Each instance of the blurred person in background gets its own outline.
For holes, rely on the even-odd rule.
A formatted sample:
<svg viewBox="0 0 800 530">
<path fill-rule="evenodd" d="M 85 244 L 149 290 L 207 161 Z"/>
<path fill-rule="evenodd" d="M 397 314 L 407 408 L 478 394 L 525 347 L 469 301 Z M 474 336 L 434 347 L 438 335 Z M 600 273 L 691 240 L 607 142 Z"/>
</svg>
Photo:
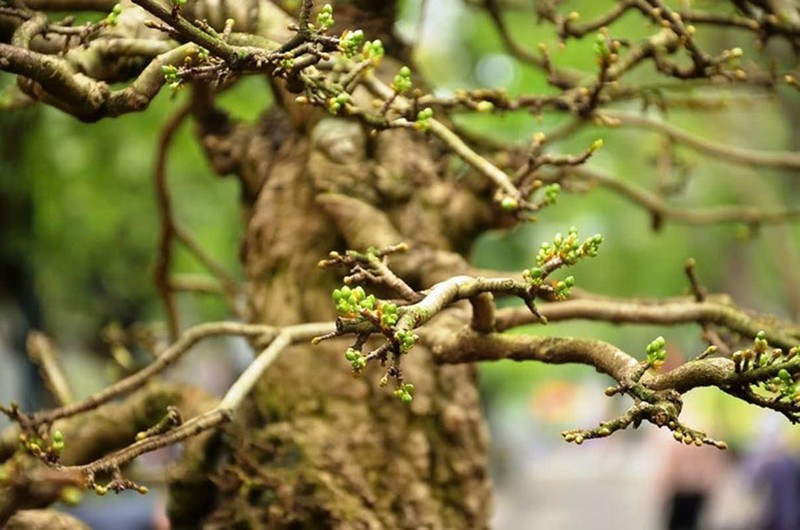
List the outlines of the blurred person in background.
<svg viewBox="0 0 800 530">
<path fill-rule="evenodd" d="M 707 527 L 701 524 L 709 500 L 712 494 L 722 481 L 730 465 L 724 453 L 717 448 L 705 445 L 701 447 L 676 443 L 672 436 L 665 436 L 666 433 L 659 431 L 659 436 L 655 443 L 660 446 L 652 453 L 664 456 L 656 476 L 658 491 L 664 493 L 664 503 L 662 510 L 664 523 L 663 527 L 668 530 L 693 530 Z M 684 363 L 684 355 L 677 347 L 669 347 L 665 363 L 661 369 L 666 372 Z M 686 423 L 691 424 L 695 421 L 686 413 Z"/>
<path fill-rule="evenodd" d="M 753 490 L 756 494 L 763 493 L 764 500 L 757 526 L 758 530 L 800 530 L 800 464 L 796 444 L 792 444 L 787 432 L 780 423 L 780 418 L 774 415 L 765 417 L 759 430 L 760 438 L 756 445 L 756 449 L 745 464 L 751 473 Z"/>
<path fill-rule="evenodd" d="M 675 443 L 670 436 L 667 440 L 665 436 L 664 446 L 661 450 L 664 457 L 662 467 L 658 477 L 659 488 L 665 495 L 663 510 L 665 524 L 664 528 L 671 530 L 693 530 L 707 527 L 701 524 L 710 498 L 725 476 L 729 466 L 728 460 L 722 451 L 710 446 L 699 447 Z"/>
</svg>

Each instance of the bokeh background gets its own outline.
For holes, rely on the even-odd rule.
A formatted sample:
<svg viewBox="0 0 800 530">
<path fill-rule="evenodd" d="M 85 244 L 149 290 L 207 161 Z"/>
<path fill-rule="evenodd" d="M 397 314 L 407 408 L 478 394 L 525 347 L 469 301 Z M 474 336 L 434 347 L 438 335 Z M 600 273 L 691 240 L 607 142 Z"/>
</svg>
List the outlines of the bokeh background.
<svg viewBox="0 0 800 530">
<path fill-rule="evenodd" d="M 22 355 L 28 329 L 42 329 L 56 340 L 76 394 L 87 395 L 148 358 L 139 351 L 113 347 L 118 334 L 162 330 L 163 311 L 152 281 L 158 222 L 151 178 L 159 129 L 185 96 L 163 91 L 146 112 L 86 125 L 43 105 L 0 115 L 0 400 L 20 399 L 28 409 L 48 404 L 45 392 L 36 389 L 37 372 Z M 481 384 L 493 438 L 493 469 L 497 492 L 495 528 L 665 528 L 667 509 L 675 491 L 698 490 L 706 494 L 703 529 L 756 529 L 761 511 L 781 509 L 771 504 L 775 461 L 784 469 L 797 469 L 798 436 L 783 419 L 713 391 L 696 390 L 686 396 L 685 420 L 730 444 L 730 452 L 683 447 L 651 425 L 578 447 L 561 442 L 563 429 L 591 426 L 625 410 L 628 400 L 602 396 L 609 381 L 587 368 L 499 362 L 481 367 Z M 800 226 L 688 226 L 666 221 L 659 231 L 652 230 L 649 213 L 607 190 L 598 187 L 586 193 L 565 194 L 534 223 L 507 233 L 486 233 L 473 252 L 478 266 L 514 271 L 529 267 L 540 242 L 574 225 L 584 234 L 603 233 L 606 240 L 598 258 L 574 267 L 579 287 L 614 296 L 663 297 L 686 294 L 688 285 L 682 267 L 693 256 L 701 280 L 711 292 L 727 292 L 743 307 L 797 321 L 800 314 Z M 712 159 L 644 130 L 588 127 L 554 146 L 556 152 L 577 153 L 600 137 L 606 145 L 589 164 L 649 190 L 669 190 L 669 204 L 688 207 L 740 204 L 779 209 L 800 204 L 800 180 L 786 171 L 741 166 Z M 437 94 L 478 87 L 504 88 L 511 94 L 552 92 L 543 73 L 507 55 L 489 18 L 462 0 L 406 0 L 397 29 L 417 45 L 418 70 Z M 789 90 L 772 93 L 744 88 L 716 89 L 711 93 L 687 83 L 685 93 L 726 101 L 724 108 L 708 112 L 672 109 L 666 119 L 696 135 L 735 146 L 769 150 L 796 150 L 800 145 L 800 95 Z M 242 235 L 237 183 L 211 175 L 189 125 L 180 129 L 169 159 L 169 184 L 175 199 L 177 217 L 221 263 L 238 275 L 238 246 Z M 671 363 L 695 356 L 705 348 L 697 327 L 616 326 L 575 321 L 518 331 L 604 339 L 643 357 L 645 345 L 659 334 L 667 338 Z M 594 71 L 593 36 L 559 45 L 552 27 L 538 23 L 527 1 L 511 2 L 525 9 L 506 18 L 514 37 L 530 50 L 545 41 L 557 65 Z M 534 132 L 555 130 L 569 119 L 563 114 L 518 112 L 500 116 L 456 115 L 458 125 L 497 141 L 526 145 Z M 220 341 L 205 347 L 183 377 L 204 382 L 218 393 L 247 356 L 240 343 Z M 241 119 L 256 120 L 272 102 L 266 81 L 252 76 L 223 94 L 220 104 Z M 178 296 L 184 325 L 230 317 L 226 304 L 214 296 L 187 294 Z M 751 36 L 717 30 L 700 37 L 709 49 L 740 46 L 745 58 L 758 56 Z M 654 31 L 633 13 L 616 24 L 611 35 L 636 39 Z M 206 278 L 204 267 L 179 248 L 172 269 L 187 278 Z M 583 0 L 564 3 L 588 20 L 612 3 Z M 776 42 L 762 55 L 777 65 L 794 61 L 793 52 Z M 660 81 L 648 65 L 633 72 L 637 81 L 655 86 Z M 798 471 L 784 491 L 800 492 Z M 641 100 L 617 107 L 640 112 Z M 697 2 L 702 7 L 717 8 L 725 2 Z M 12 77 L 0 74 L 0 86 L 8 87 Z"/>
</svg>

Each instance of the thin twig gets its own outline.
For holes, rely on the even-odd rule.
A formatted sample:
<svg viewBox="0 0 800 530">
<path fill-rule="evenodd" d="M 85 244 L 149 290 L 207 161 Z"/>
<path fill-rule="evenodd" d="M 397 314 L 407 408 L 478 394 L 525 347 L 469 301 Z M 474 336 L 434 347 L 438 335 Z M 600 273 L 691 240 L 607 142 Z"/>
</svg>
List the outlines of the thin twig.
<svg viewBox="0 0 800 530">
<path fill-rule="evenodd" d="M 166 123 L 159 138 L 156 160 L 153 175 L 153 180 L 161 228 L 159 238 L 157 258 L 154 274 L 155 284 L 164 303 L 166 313 L 168 330 L 170 341 L 176 341 L 180 331 L 179 315 L 169 280 L 169 271 L 172 259 L 172 240 L 176 233 L 172 204 L 167 182 L 167 154 L 172 141 L 181 125 L 191 112 L 189 106 L 184 106 L 171 117 Z"/>
<path fill-rule="evenodd" d="M 600 114 L 604 117 L 608 118 L 622 126 L 648 129 L 657 132 L 693 149 L 697 152 L 711 156 L 721 161 L 752 166 L 771 167 L 792 170 L 800 170 L 800 154 L 789 151 L 777 151 L 767 152 L 748 149 L 710 141 L 693 135 L 666 122 L 643 115 L 629 112 L 605 110 Z"/>
<path fill-rule="evenodd" d="M 302 324 L 285 327 L 280 330 L 270 343 L 245 370 L 228 390 L 218 405 L 209 411 L 190 419 L 181 425 L 165 433 L 139 440 L 131 445 L 85 465 L 64 467 L 63 471 L 68 473 L 78 471 L 89 477 L 93 477 L 96 472 L 120 467 L 143 454 L 190 438 L 206 430 L 216 428 L 231 420 L 236 410 L 280 352 L 290 345 L 307 341 L 316 336 L 330 332 L 334 326 L 331 322 Z"/>
<path fill-rule="evenodd" d="M 800 208 L 793 208 L 764 210 L 750 206 L 726 206 L 695 208 L 686 208 L 669 205 L 659 196 L 638 187 L 626 181 L 613 177 L 594 168 L 581 166 L 564 168 L 564 173 L 592 183 L 596 183 L 645 208 L 657 219 L 653 226 L 659 226 L 662 220 L 669 220 L 677 223 L 691 225 L 701 225 L 731 223 L 743 223 L 749 225 L 772 224 L 783 224 L 800 220 Z"/>
<path fill-rule="evenodd" d="M 29 334 L 27 342 L 28 355 L 33 362 L 40 366 L 42 376 L 47 387 L 61 406 L 69 405 L 73 400 L 73 395 L 58 358 L 58 353 L 52 343 L 44 333 L 34 331 Z"/>
<path fill-rule="evenodd" d="M 245 324 L 230 322 L 214 322 L 203 324 L 190 328 L 183 332 L 179 339 L 161 353 L 154 361 L 137 372 L 98 392 L 79 402 L 63 407 L 33 414 L 30 418 L 30 423 L 36 425 L 53 422 L 59 419 L 76 415 L 96 408 L 118 397 L 129 393 L 143 386 L 152 378 L 172 365 L 193 347 L 199 341 L 209 337 L 225 335 L 242 336 L 253 338 L 262 337 L 270 337 L 277 333 L 276 329 L 270 326 Z"/>
<path fill-rule="evenodd" d="M 185 248 L 191 252 L 197 259 L 204 266 L 218 279 L 225 289 L 231 296 L 235 296 L 239 291 L 239 287 L 237 281 L 233 275 L 229 273 L 223 265 L 215 259 L 212 255 L 205 251 L 196 239 L 180 224 L 174 223 L 173 228 L 175 238 L 183 244 Z"/>
<path fill-rule="evenodd" d="M 692 298 L 677 299 L 662 301 L 636 301 L 601 298 L 597 299 L 587 298 L 540 305 L 539 310 L 550 322 L 582 319 L 618 323 L 655 324 L 671 325 L 684 323 L 711 322 L 748 337 L 755 337 L 759 331 L 764 331 L 770 344 L 784 348 L 795 347 L 800 341 L 799 330 L 776 319 L 753 316 L 733 306 L 710 301 L 698 302 Z M 522 325 L 538 323 L 540 321 L 524 307 L 498 309 L 497 320 L 497 329 L 501 331 Z"/>
</svg>

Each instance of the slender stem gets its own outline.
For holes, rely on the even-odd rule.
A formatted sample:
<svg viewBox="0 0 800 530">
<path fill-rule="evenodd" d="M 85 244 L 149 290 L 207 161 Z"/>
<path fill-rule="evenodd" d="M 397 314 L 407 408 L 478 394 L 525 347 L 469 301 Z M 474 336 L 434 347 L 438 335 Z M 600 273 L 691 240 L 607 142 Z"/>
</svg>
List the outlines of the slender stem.
<svg viewBox="0 0 800 530">
<path fill-rule="evenodd" d="M 235 412 L 270 365 L 284 349 L 293 344 L 308 341 L 312 338 L 330 332 L 334 327 L 331 322 L 294 325 L 282 328 L 270 343 L 245 370 L 228 390 L 218 405 L 212 409 L 187 421 L 181 425 L 165 433 L 140 440 L 131 445 L 85 465 L 64 467 L 62 471 L 69 472 L 78 471 L 90 476 L 98 471 L 116 468 L 145 453 L 191 438 L 204 431 L 218 427 L 232 419 Z"/>
<path fill-rule="evenodd" d="M 31 416 L 30 420 L 32 424 L 51 423 L 56 420 L 76 415 L 96 408 L 118 397 L 129 393 L 143 386 L 152 378 L 172 365 L 193 347 L 199 341 L 212 336 L 229 335 L 236 335 L 250 337 L 269 336 L 277 333 L 276 329 L 269 326 L 244 324 L 232 322 L 215 322 L 202 324 L 188 329 L 182 334 L 178 340 L 165 350 L 150 364 L 133 374 L 79 402 L 63 407 L 47 411 L 42 411 Z"/>
</svg>

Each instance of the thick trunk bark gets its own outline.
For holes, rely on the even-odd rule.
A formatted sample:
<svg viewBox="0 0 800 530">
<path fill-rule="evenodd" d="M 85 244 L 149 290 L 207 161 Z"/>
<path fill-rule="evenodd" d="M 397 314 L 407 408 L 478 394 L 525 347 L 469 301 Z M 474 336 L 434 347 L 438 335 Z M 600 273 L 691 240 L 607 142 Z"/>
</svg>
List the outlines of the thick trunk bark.
<svg viewBox="0 0 800 530">
<path fill-rule="evenodd" d="M 210 527 L 277 528 L 486 528 L 491 504 L 487 466 L 487 436 L 475 384 L 476 374 L 472 366 L 436 366 L 427 350 L 416 346 L 404 360 L 405 379 L 416 384 L 413 403 L 405 405 L 378 384 L 382 374 L 376 365 L 355 380 L 343 355 L 347 343 L 335 341 L 321 345 L 296 347 L 284 352 L 261 382 L 229 433 L 230 458 L 213 479 L 217 489 L 216 503 L 204 523 Z M 242 254 L 248 284 L 250 320 L 277 325 L 335 319 L 331 290 L 341 284 L 335 272 L 320 270 L 316 265 L 330 250 L 400 242 L 397 237 L 430 254 L 464 247 L 486 215 L 474 193 L 458 189 L 442 174 L 447 164 L 437 164 L 424 137 L 399 130 L 370 137 L 356 122 L 330 118 L 301 126 L 276 111 L 260 127 L 236 130 L 208 115 L 200 135 L 216 170 L 237 173 L 246 189 L 246 238 Z M 417 260 L 411 277 L 426 284 L 455 272 L 437 258 Z M 181 514 L 181 525 L 197 524 Z"/>
</svg>

